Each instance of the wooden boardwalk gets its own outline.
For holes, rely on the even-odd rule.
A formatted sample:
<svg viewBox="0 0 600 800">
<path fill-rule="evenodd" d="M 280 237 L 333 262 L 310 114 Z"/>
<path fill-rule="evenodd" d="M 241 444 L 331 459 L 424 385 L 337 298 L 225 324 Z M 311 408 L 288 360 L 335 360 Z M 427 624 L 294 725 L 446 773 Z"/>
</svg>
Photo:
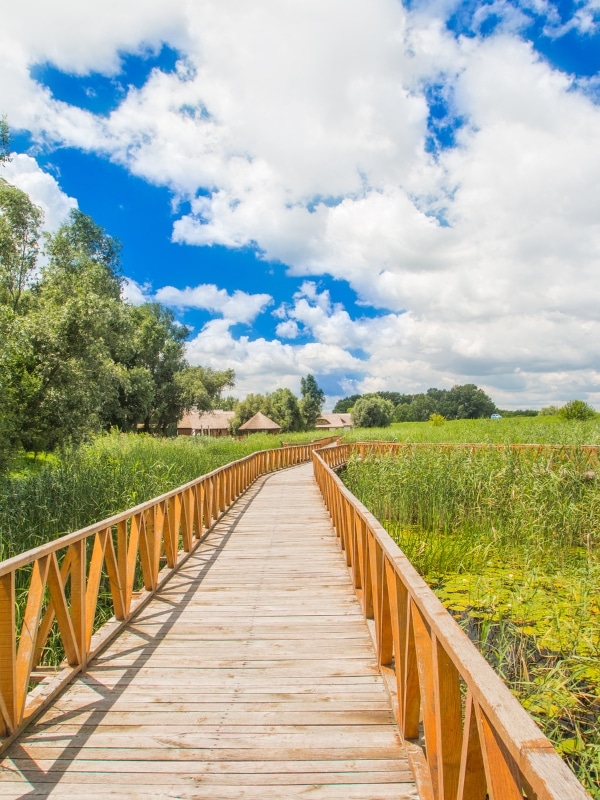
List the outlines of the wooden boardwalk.
<svg viewBox="0 0 600 800">
<path fill-rule="evenodd" d="M 259 478 L 219 522 L 200 547 L 102 655 L 93 661 L 44 715 L 15 742 L 0 763 L 0 798 L 210 798 L 315 798 L 381 800 L 418 797 L 368 631 L 310 463 Z"/>
</svg>

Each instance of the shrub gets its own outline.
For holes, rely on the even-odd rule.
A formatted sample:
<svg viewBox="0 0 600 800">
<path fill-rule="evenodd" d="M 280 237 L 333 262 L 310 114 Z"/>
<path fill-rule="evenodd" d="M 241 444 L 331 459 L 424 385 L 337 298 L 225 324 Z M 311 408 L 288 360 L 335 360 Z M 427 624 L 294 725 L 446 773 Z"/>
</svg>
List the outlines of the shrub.
<svg viewBox="0 0 600 800">
<path fill-rule="evenodd" d="M 539 412 L 539 416 L 553 416 L 559 414 L 559 407 L 552 405 L 542 408 Z"/>
<path fill-rule="evenodd" d="M 353 420 L 356 427 L 386 427 L 390 425 L 394 415 L 394 407 L 391 402 L 378 396 L 373 395 L 360 398 L 356 403 L 353 410 Z"/>
<path fill-rule="evenodd" d="M 442 425 L 447 421 L 443 415 L 436 413 L 432 413 L 429 418 L 429 422 L 434 426 L 440 426 Z"/>
<path fill-rule="evenodd" d="M 575 399 L 568 402 L 558 411 L 559 416 L 567 420 L 587 420 L 592 419 L 595 415 L 595 410 L 589 405 L 583 401 Z"/>
</svg>

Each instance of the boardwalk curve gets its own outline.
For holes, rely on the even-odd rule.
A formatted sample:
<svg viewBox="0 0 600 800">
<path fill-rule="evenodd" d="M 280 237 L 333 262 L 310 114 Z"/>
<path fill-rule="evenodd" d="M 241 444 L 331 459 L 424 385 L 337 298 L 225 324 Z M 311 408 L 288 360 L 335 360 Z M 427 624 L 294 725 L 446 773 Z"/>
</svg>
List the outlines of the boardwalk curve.
<svg viewBox="0 0 600 800">
<path fill-rule="evenodd" d="M 105 798 L 329 798 L 418 798 L 366 624 L 309 464 L 259 478 L 212 530 L 206 540 L 110 646 L 86 668 L 40 719 L 28 727 L 1 760 L 0 797 Z"/>
</svg>

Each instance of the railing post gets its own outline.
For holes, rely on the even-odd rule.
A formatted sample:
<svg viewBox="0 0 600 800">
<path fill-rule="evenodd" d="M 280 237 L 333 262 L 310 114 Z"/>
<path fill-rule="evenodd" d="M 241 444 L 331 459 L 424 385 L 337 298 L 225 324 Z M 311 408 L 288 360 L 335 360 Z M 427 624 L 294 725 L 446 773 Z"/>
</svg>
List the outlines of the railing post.
<svg viewBox="0 0 600 800">
<path fill-rule="evenodd" d="M 426 751 L 435 798 L 443 798 L 440 782 L 440 755 L 438 751 L 438 721 L 436 715 L 435 687 L 433 671 L 433 656 L 434 638 L 430 629 L 419 608 L 411 602 L 417 664 L 418 668 L 422 712 Z"/>
<path fill-rule="evenodd" d="M 117 525 L 117 559 L 120 585 L 122 590 L 123 600 L 123 619 L 127 618 L 130 612 L 131 596 L 131 590 L 129 578 L 129 552 L 128 541 L 127 520 L 122 520 Z"/>
<path fill-rule="evenodd" d="M 179 493 L 170 498 L 168 502 L 165 537 L 165 550 L 168 567 L 174 567 L 177 562 L 179 545 L 179 534 L 181 522 L 181 499 Z"/>
<path fill-rule="evenodd" d="M 480 707 L 476 705 L 476 712 L 478 725 L 479 737 L 481 743 L 489 796 L 490 800 L 522 800 L 522 794 L 518 768 L 508 751 L 505 745 L 490 724 L 485 714 Z"/>
<path fill-rule="evenodd" d="M 469 690 L 466 697 L 464 727 L 462 744 L 458 791 L 457 796 L 458 800 L 485 800 L 487 793 L 485 772 L 476 716 L 472 692 Z"/>
<path fill-rule="evenodd" d="M 211 504 L 212 500 L 212 480 L 208 478 L 203 481 L 203 512 L 204 524 L 207 530 L 212 526 L 212 508 Z"/>
<path fill-rule="evenodd" d="M 378 663 L 383 666 L 391 663 L 393 652 L 393 643 L 391 627 L 391 618 L 385 567 L 385 559 L 379 543 L 373 535 L 369 534 L 368 539 L 369 562 L 370 566 L 376 635 Z"/>
<path fill-rule="evenodd" d="M 13 570 L 0 578 L 0 736 L 5 737 L 15 729 L 16 705 L 16 651 L 15 646 L 16 638 L 15 615 L 15 575 Z"/>
<path fill-rule="evenodd" d="M 446 800 L 454 800 L 457 796 L 460 767 L 462 735 L 462 705 L 458 670 L 438 640 L 434 637 L 433 656 L 437 729 L 437 746 L 441 796 Z"/>
<path fill-rule="evenodd" d="M 26 605 L 16 657 L 16 684 L 14 722 L 15 728 L 22 721 L 30 677 L 34 662 L 35 649 L 41 616 L 49 565 L 49 556 L 44 556 L 34 560 Z"/>
<path fill-rule="evenodd" d="M 190 552 L 193 541 L 193 510 L 190 506 L 189 490 L 185 489 L 179 493 L 180 503 L 180 528 L 182 544 L 182 548 L 185 553 Z"/>
<path fill-rule="evenodd" d="M 198 481 L 192 488 L 194 500 L 194 537 L 197 541 L 202 537 L 203 531 L 203 500 L 202 496 L 203 490 L 203 483 Z"/>
<path fill-rule="evenodd" d="M 82 539 L 71 546 L 71 575 L 70 579 L 71 609 L 75 638 L 79 650 L 81 667 L 85 667 L 87 659 L 85 613 L 86 569 L 86 541 Z"/>
</svg>

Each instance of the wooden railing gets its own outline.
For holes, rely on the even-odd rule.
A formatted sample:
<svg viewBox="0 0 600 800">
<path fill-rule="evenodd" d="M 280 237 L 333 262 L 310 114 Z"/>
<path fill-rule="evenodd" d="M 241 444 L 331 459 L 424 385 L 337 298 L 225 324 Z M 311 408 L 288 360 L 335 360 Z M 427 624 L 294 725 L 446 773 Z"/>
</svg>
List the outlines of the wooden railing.
<svg viewBox="0 0 600 800">
<path fill-rule="evenodd" d="M 328 437 L 306 444 L 257 452 L 214 471 L 148 502 L 0 563 L 0 753 L 15 736 L 101 648 L 105 646 L 163 584 L 225 511 L 260 475 L 310 460 L 312 450 L 336 442 L 338 437 Z M 66 661 L 60 669 L 41 666 L 50 635 L 64 652 Z M 103 585 L 108 585 L 105 601 L 114 618 L 95 632 L 99 593 Z M 17 602 L 17 594 L 27 598 L 25 605 Z"/>
<path fill-rule="evenodd" d="M 502 682 L 373 515 L 351 494 L 334 472 L 357 446 L 344 445 L 313 453 L 314 473 L 332 518 L 364 615 L 373 622 L 378 662 L 392 690 L 399 727 L 407 743 L 423 799 L 448 800 L 581 800 L 590 797 L 528 714 Z"/>
</svg>

